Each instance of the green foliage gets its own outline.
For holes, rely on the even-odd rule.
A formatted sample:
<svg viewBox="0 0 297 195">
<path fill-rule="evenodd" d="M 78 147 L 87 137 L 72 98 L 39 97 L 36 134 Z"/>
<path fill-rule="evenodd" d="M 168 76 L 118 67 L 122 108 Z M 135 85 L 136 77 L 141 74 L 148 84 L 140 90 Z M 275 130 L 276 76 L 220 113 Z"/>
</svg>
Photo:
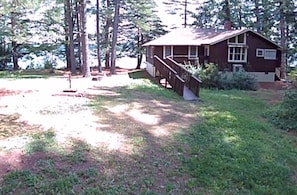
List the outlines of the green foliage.
<svg viewBox="0 0 297 195">
<path fill-rule="evenodd" d="M 56 143 L 55 140 L 55 133 L 51 131 L 46 131 L 48 132 L 44 132 L 32 135 L 32 141 L 28 144 L 25 147 L 25 151 L 28 155 L 29 154 L 36 152 L 43 152 L 50 151 Z"/>
<path fill-rule="evenodd" d="M 257 90 L 258 87 L 256 78 L 245 71 L 239 71 L 241 72 L 232 73 L 232 75 L 231 75 L 226 72 L 221 74 L 219 79 L 218 86 L 219 89 L 229 90 L 230 89 L 249 90 Z"/>
<path fill-rule="evenodd" d="M 11 54 L 10 49 L 11 49 L 9 45 L 5 44 L 4 40 L 1 40 L 0 38 L 0 71 L 11 69 L 12 67 L 9 66 L 9 62 L 11 62 Z"/>
<path fill-rule="evenodd" d="M 0 78 L 20 79 L 29 79 L 48 78 L 51 74 L 51 72 L 48 72 L 37 70 L 32 71 L 28 70 L 24 71 L 20 70 L 21 71 L 0 71 Z"/>
<path fill-rule="evenodd" d="M 210 63 L 211 64 L 206 64 L 203 68 L 200 66 L 196 67 L 192 65 L 189 64 L 185 66 L 187 70 L 197 77 L 201 79 L 203 83 L 200 85 L 204 88 L 215 88 L 227 90 L 233 89 L 246 90 L 255 90 L 258 88 L 256 78 L 245 71 L 242 71 L 234 73 L 228 72 L 220 73 L 216 64 Z"/>
<path fill-rule="evenodd" d="M 57 65 L 57 62 L 54 60 L 46 60 L 44 65 L 44 69 L 55 69 Z"/>
<path fill-rule="evenodd" d="M 195 67 L 191 65 L 186 66 L 187 70 L 188 70 L 195 76 L 201 80 L 202 80 L 202 82 L 201 86 L 204 88 L 217 88 L 218 86 L 218 82 L 220 77 L 219 72 L 217 65 L 210 63 L 211 64 L 206 64 L 205 67 L 202 68 L 201 66 Z"/>
<path fill-rule="evenodd" d="M 293 69 L 293 70 L 289 72 L 288 77 L 290 80 L 292 84 L 292 87 L 297 90 L 297 68 Z"/>
<path fill-rule="evenodd" d="M 121 29 L 121 33 L 127 38 L 120 43 L 121 51 L 121 55 L 126 55 L 130 57 L 136 57 L 140 56 L 144 54 L 144 49 L 142 46 L 142 44 L 155 38 L 166 33 L 165 28 L 161 20 L 158 15 L 154 11 L 156 5 L 154 1 L 150 0 L 129 0 L 127 1 L 123 1 L 123 9 L 125 9 L 125 13 L 122 18 L 126 19 L 126 24 Z"/>
<path fill-rule="evenodd" d="M 297 158 L 297 150 L 292 144 L 291 140 L 269 124 L 261 119 L 261 113 L 269 107 L 253 95 L 248 95 L 253 92 L 244 92 L 235 90 L 229 91 L 224 91 L 202 90 L 203 103 L 200 107 L 199 118 L 203 118 L 203 122 L 193 126 L 189 135 L 183 135 L 184 144 L 191 146 L 190 151 L 184 159 L 184 166 L 192 178 L 188 183 L 188 187 L 202 194 L 281 194 L 285 192 L 288 194 L 297 194 L 296 182 L 291 179 L 293 173 L 296 168 Z"/>
<path fill-rule="evenodd" d="M 280 128 L 286 130 L 291 131 L 289 130 L 297 131 L 297 79 L 297 71 L 292 71 L 289 76 L 292 80 L 292 87 L 284 93 L 284 98 L 282 102 L 271 109 L 265 113 L 266 117 L 274 124 Z"/>
<path fill-rule="evenodd" d="M 127 88 L 132 90 L 141 91 L 151 96 L 155 96 L 156 98 L 163 97 L 161 98 L 171 99 L 173 100 L 180 99 L 180 96 L 179 96 L 174 92 L 163 87 L 157 84 L 155 84 L 148 80 L 143 80 L 143 82 L 141 83 L 136 82 L 129 85 Z M 130 95 L 128 94 L 127 94 L 128 96 Z"/>
<path fill-rule="evenodd" d="M 286 91 L 283 102 L 280 104 L 276 106 L 269 111 L 268 111 L 266 115 L 272 122 L 274 124 L 280 128 L 286 130 L 292 130 L 297 131 L 297 120 L 296 122 L 297 116 L 297 91 L 295 90 L 288 90 L 290 91 Z"/>
<path fill-rule="evenodd" d="M 222 1 L 204 0 L 202 4 L 201 2 L 192 16 L 194 18 L 193 25 L 200 28 L 223 28 L 226 18 L 230 19 L 234 28 L 234 29 L 247 28 L 252 29 L 272 40 L 279 44 L 281 43 L 280 38 L 281 38 L 280 31 L 276 31 L 273 29 L 279 29 L 279 22 L 281 18 L 285 20 L 286 26 L 286 39 L 288 42 L 287 55 L 288 53 L 288 60 L 292 62 L 296 57 L 297 39 L 296 28 L 296 11 L 297 5 L 295 0 L 286 0 L 282 1 L 266 0 L 256 1 L 258 0 L 240 1 L 236 0 Z M 226 2 L 228 2 L 228 6 L 230 13 L 230 18 L 227 17 L 225 11 L 227 7 Z"/>
</svg>

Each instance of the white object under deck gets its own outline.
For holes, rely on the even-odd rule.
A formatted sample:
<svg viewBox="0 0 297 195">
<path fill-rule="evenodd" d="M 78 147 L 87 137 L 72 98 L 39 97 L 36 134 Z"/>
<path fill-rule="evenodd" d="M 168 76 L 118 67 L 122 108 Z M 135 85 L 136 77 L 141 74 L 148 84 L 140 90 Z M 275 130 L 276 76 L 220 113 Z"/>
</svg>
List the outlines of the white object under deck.
<svg viewBox="0 0 297 195">
<path fill-rule="evenodd" d="M 199 99 L 190 89 L 185 86 L 184 87 L 183 98 L 186 100 L 190 101 L 194 101 L 195 99 L 195 101 Z"/>
</svg>

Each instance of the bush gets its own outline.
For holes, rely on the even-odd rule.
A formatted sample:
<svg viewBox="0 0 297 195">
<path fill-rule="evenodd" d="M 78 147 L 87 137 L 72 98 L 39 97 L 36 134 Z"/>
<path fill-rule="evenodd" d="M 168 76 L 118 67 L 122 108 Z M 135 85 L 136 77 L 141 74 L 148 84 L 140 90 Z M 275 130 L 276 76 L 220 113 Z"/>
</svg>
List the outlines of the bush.
<svg viewBox="0 0 297 195">
<path fill-rule="evenodd" d="M 227 72 L 225 72 L 221 74 L 219 79 L 218 82 L 218 89 L 229 90 L 233 89 L 235 84 L 234 85 L 234 80 L 231 74 Z"/>
<path fill-rule="evenodd" d="M 217 65 L 210 63 L 211 64 L 206 64 L 203 68 L 200 66 L 197 67 L 196 70 L 192 68 L 188 69 L 189 70 L 191 71 L 193 75 L 200 79 L 202 81 L 201 86 L 201 87 L 206 88 L 217 88 L 218 86 L 218 82 L 220 78 L 220 76 L 219 71 Z"/>
<path fill-rule="evenodd" d="M 292 84 L 292 86 L 291 84 L 292 88 L 297 90 L 297 68 L 293 69 L 288 75 L 288 77 Z"/>
<path fill-rule="evenodd" d="M 280 128 L 288 131 L 293 130 L 297 131 L 297 120 L 296 122 L 297 116 L 297 91 L 295 90 L 289 90 L 285 92 L 285 93 L 283 102 L 266 112 L 266 117 L 275 125 Z"/>
<path fill-rule="evenodd" d="M 240 71 L 240 72 L 233 73 L 233 78 L 234 88 L 242 90 L 257 90 L 258 87 L 256 78 L 248 73 L 249 72 L 244 71 Z"/>
<path fill-rule="evenodd" d="M 207 63 L 203 69 L 201 66 L 196 67 L 192 65 L 189 65 L 189 64 L 185 66 L 187 70 L 202 81 L 201 87 L 206 88 L 216 88 L 226 90 L 234 89 L 245 90 L 257 90 L 258 87 L 256 78 L 245 71 L 238 72 L 236 73 L 232 73 L 228 72 L 220 73 L 218 69 L 218 66 L 212 63 L 208 64 Z"/>
<path fill-rule="evenodd" d="M 289 74 L 289 78 L 292 82 L 291 88 L 285 92 L 284 97 L 282 103 L 273 108 L 266 113 L 268 117 L 272 122 L 274 124 L 278 127 L 285 130 L 293 130 L 297 131 L 297 80 L 297 70 L 293 71 Z"/>
</svg>

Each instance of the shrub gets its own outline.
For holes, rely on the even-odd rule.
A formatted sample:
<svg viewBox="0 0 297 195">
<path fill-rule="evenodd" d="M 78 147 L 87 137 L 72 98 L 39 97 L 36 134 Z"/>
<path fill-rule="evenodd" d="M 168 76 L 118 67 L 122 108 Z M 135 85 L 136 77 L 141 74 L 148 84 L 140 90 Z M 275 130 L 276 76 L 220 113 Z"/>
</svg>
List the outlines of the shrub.
<svg viewBox="0 0 297 195">
<path fill-rule="evenodd" d="M 240 72 L 233 73 L 233 80 L 234 88 L 242 90 L 257 90 L 258 86 L 257 85 L 257 81 L 255 77 L 255 76 L 250 75 L 248 72 L 244 71 L 240 71 Z"/>
<path fill-rule="evenodd" d="M 218 84 L 218 88 L 221 89 L 228 90 L 232 89 L 247 90 L 257 90 L 258 86 L 257 83 L 256 78 L 245 71 L 239 71 L 241 72 L 231 73 L 225 72 L 220 75 L 220 78 Z"/>
<path fill-rule="evenodd" d="M 284 98 L 281 104 L 278 105 L 267 112 L 266 114 L 268 117 L 272 122 L 274 124 L 278 127 L 285 130 L 293 130 L 297 131 L 297 120 L 296 122 L 297 116 L 297 70 L 293 71 L 289 74 L 289 78 L 292 82 L 291 88 L 286 91 L 284 95 Z"/>
<path fill-rule="evenodd" d="M 229 90 L 233 89 L 235 84 L 234 85 L 234 80 L 231 74 L 227 72 L 225 72 L 221 74 L 219 79 L 218 82 L 218 89 Z"/>
<path fill-rule="evenodd" d="M 292 88 L 297 90 L 297 68 L 293 69 L 288 75 L 288 77 L 292 84 Z"/>
<path fill-rule="evenodd" d="M 297 116 L 297 91 L 295 90 L 289 90 L 285 92 L 285 93 L 283 102 L 269 110 L 270 111 L 266 112 L 266 117 L 275 125 L 280 128 L 288 131 L 293 130 L 297 131 L 297 120 L 296 122 Z"/>
<path fill-rule="evenodd" d="M 218 82 L 220 78 L 219 70 L 218 69 L 217 65 L 210 63 L 211 64 L 206 64 L 205 67 L 201 68 L 201 67 L 197 69 L 197 71 L 193 74 L 202 81 L 201 86 L 201 87 L 206 88 L 218 88 Z"/>
<path fill-rule="evenodd" d="M 226 72 L 220 73 L 218 69 L 218 66 L 212 63 L 208 64 L 206 64 L 205 67 L 198 66 L 196 67 L 190 64 L 186 64 L 185 66 L 188 71 L 202 81 L 201 87 L 206 88 L 216 88 L 226 90 L 234 89 L 245 90 L 257 90 L 258 87 L 256 78 L 245 71 L 242 71 L 234 73 Z"/>
</svg>

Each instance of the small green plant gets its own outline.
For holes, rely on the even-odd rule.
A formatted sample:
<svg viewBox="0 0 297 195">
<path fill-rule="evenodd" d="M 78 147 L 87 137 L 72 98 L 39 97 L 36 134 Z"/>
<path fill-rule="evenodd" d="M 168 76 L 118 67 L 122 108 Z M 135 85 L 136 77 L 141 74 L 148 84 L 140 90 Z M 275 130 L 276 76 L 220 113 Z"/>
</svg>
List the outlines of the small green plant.
<svg viewBox="0 0 297 195">
<path fill-rule="evenodd" d="M 27 154 L 31 154 L 35 152 L 44 152 L 52 150 L 55 146 L 56 144 L 55 137 L 55 133 L 52 131 L 50 130 L 48 131 L 35 134 L 32 135 L 32 141 L 25 146 L 25 151 Z"/>
<path fill-rule="evenodd" d="M 239 71 L 241 72 L 231 73 L 225 72 L 221 74 L 218 82 L 218 88 L 221 89 L 228 90 L 232 89 L 247 90 L 257 90 L 258 86 L 257 83 L 256 78 L 245 71 Z"/>
</svg>

